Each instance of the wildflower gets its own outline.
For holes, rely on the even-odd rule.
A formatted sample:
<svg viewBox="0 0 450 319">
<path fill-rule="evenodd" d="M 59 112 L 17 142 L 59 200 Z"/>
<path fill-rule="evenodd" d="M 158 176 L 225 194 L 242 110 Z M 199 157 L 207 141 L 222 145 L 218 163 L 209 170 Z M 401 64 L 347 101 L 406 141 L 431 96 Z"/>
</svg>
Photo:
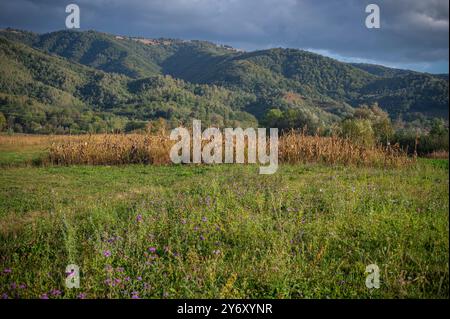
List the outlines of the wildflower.
<svg viewBox="0 0 450 319">
<path fill-rule="evenodd" d="M 148 249 L 151 253 L 155 253 L 156 252 L 156 248 L 155 247 L 151 247 Z"/>
<path fill-rule="evenodd" d="M 78 299 L 85 299 L 86 298 L 86 294 L 85 293 L 81 293 L 78 295 Z"/>
<path fill-rule="evenodd" d="M 107 250 L 103 251 L 103 256 L 106 257 L 110 257 L 111 255 L 111 254 L 110 250 Z"/>
<path fill-rule="evenodd" d="M 142 277 L 140 276 L 139 275 L 136 279 L 139 281 L 142 281 Z"/>
<path fill-rule="evenodd" d="M 60 296 L 61 295 L 61 291 L 56 289 L 55 289 L 51 291 L 51 294 L 55 296 Z"/>
<path fill-rule="evenodd" d="M 136 220 L 137 222 L 141 222 L 143 218 L 141 214 L 139 214 L 138 216 L 137 214 Z"/>
<path fill-rule="evenodd" d="M 202 235 L 199 236 L 200 240 L 204 241 L 205 239 L 206 238 Z"/>
<path fill-rule="evenodd" d="M 203 222 L 207 222 L 207 218 L 206 217 L 202 217 L 202 220 Z"/>
<path fill-rule="evenodd" d="M 116 270 L 117 272 L 122 273 L 124 272 L 124 268 L 122 267 L 117 267 Z"/>
<path fill-rule="evenodd" d="M 7 293 L 3 293 L 2 295 L 2 299 L 8 299 L 8 294 Z"/>
<path fill-rule="evenodd" d="M 20 284 L 19 287 L 19 289 L 26 289 L 27 288 L 26 284 Z"/>
<path fill-rule="evenodd" d="M 184 224 L 188 223 L 187 222 L 187 220 L 183 218 L 182 220 L 181 218 L 181 223 Z"/>
<path fill-rule="evenodd" d="M 12 272 L 11 268 L 6 268 L 6 270 L 5 268 L 3 272 L 6 273 L 11 273 Z"/>
<path fill-rule="evenodd" d="M 140 299 L 139 294 L 137 291 L 134 291 L 130 294 L 132 294 L 132 299 Z"/>
<path fill-rule="evenodd" d="M 41 295 L 40 298 L 41 299 L 49 299 L 48 295 L 45 293 Z"/>
<path fill-rule="evenodd" d="M 213 250 L 213 254 L 218 255 L 222 252 L 219 250 Z"/>
<path fill-rule="evenodd" d="M 129 282 L 131 278 L 130 277 L 126 277 L 124 280 L 128 282 L 128 280 Z"/>
</svg>

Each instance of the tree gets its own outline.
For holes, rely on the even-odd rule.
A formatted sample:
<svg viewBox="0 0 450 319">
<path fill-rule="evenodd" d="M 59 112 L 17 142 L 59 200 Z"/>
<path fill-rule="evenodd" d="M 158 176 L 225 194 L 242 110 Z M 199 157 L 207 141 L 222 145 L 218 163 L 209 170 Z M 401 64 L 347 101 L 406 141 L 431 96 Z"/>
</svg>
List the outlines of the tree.
<svg viewBox="0 0 450 319">
<path fill-rule="evenodd" d="M 278 127 L 283 116 L 283 112 L 281 110 L 277 109 L 269 109 L 271 110 L 267 111 L 265 118 L 266 125 L 267 125 L 270 127 Z"/>
<path fill-rule="evenodd" d="M 394 130 L 389 116 L 387 112 L 383 111 L 378 105 L 378 103 L 373 103 L 370 107 L 366 105 L 362 105 L 355 110 L 353 117 L 354 119 L 368 121 L 371 127 L 373 132 L 373 136 L 376 142 L 381 143 L 388 143 L 392 138 L 394 134 Z"/>
<path fill-rule="evenodd" d="M 0 131 L 2 131 L 6 129 L 7 125 L 7 121 L 3 113 L 0 112 Z"/>
<path fill-rule="evenodd" d="M 373 129 L 370 120 L 364 119 L 346 119 L 341 124 L 341 133 L 342 137 L 347 138 L 358 144 L 366 146 L 372 146 L 375 142 L 375 137 Z"/>
</svg>

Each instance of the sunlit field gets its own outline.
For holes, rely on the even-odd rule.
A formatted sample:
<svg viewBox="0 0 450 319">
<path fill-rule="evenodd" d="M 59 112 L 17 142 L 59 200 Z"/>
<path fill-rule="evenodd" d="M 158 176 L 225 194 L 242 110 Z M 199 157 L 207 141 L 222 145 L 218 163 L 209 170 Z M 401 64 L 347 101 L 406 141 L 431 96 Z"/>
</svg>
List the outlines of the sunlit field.
<svg viewBox="0 0 450 319">
<path fill-rule="evenodd" d="M 26 138 L 1 136 L 0 145 L 0 294 L 3 298 L 360 298 L 448 298 L 449 282 L 449 199 L 448 160 L 428 159 L 409 159 L 400 165 L 345 165 L 340 161 L 313 160 L 302 162 L 283 161 L 274 175 L 259 175 L 257 165 L 151 165 L 147 164 L 93 165 L 49 161 L 53 147 L 67 145 L 67 137 L 40 137 Z M 80 266 L 80 288 L 67 289 L 65 268 L 69 263 Z M 380 269 L 380 289 L 366 288 L 366 267 L 375 263 Z"/>
</svg>

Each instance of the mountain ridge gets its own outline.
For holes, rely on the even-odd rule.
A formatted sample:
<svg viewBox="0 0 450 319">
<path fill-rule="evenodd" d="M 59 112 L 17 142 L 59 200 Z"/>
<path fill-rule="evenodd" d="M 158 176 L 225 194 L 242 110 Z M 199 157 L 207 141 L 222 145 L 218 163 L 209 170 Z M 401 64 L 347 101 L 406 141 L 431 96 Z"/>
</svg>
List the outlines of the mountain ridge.
<svg viewBox="0 0 450 319">
<path fill-rule="evenodd" d="M 91 75 L 85 77 L 90 79 L 97 70 L 105 83 L 103 89 L 91 79 L 87 89 L 63 91 L 77 99 L 86 107 L 102 111 L 114 109 L 114 114 L 122 116 L 124 112 L 118 112 L 116 108 L 129 109 L 149 102 L 130 91 L 129 83 L 155 77 L 167 77 L 167 85 L 182 90 L 187 86 L 194 91 L 200 86 L 211 92 L 218 88 L 231 95 L 244 97 L 237 108 L 233 105 L 223 105 L 228 111 L 221 114 L 206 105 L 215 103 L 201 102 L 202 107 L 210 108 L 208 117 L 215 115 L 223 125 L 233 112 L 237 111 L 248 120 L 254 117 L 261 122 L 270 109 L 298 109 L 311 117 L 318 118 L 322 126 L 352 115 L 354 109 L 361 105 L 377 103 L 395 119 L 399 117 L 411 121 L 437 117 L 448 119 L 448 75 L 435 75 L 368 64 L 346 63 L 304 50 L 277 48 L 247 52 L 243 52 L 230 47 L 205 41 L 160 38 L 152 39 L 115 35 L 94 31 L 69 31 L 65 30 L 42 34 L 10 29 L 0 30 L 0 37 L 12 43 L 20 43 L 41 53 L 28 53 L 61 58 L 68 63 L 64 68 L 71 69 L 70 63 L 88 68 L 83 70 Z M 175 119 L 187 120 L 191 104 L 179 101 L 172 108 L 176 110 L 184 108 L 183 115 L 176 114 Z M 9 83 L 10 87 L 3 85 L 0 91 L 3 95 L 16 95 L 21 85 Z M 157 112 L 143 116 L 131 116 L 140 121 L 150 120 L 163 113 Z M 220 104 L 228 103 L 219 96 Z M 31 73 L 34 66 L 28 65 Z"/>
</svg>

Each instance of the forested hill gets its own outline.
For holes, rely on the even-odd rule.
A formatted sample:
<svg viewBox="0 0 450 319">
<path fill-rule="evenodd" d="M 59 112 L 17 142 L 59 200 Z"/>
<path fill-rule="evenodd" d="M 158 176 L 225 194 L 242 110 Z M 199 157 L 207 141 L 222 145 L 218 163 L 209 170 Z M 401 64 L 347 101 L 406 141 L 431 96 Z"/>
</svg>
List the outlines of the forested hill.
<svg viewBox="0 0 450 319">
<path fill-rule="evenodd" d="M 91 31 L 62 31 L 45 34 L 39 34 L 17 30 L 8 29 L 0 31 L 1 75 L 0 83 L 1 113 L 16 114 L 31 108 L 35 127 L 43 126 L 50 112 L 78 112 L 78 118 L 88 114 L 97 121 L 135 122 L 154 120 L 161 117 L 173 122 L 185 121 L 194 115 L 210 123 L 220 125 L 241 122 L 246 126 L 264 119 L 269 109 L 294 109 L 301 113 L 306 122 L 313 121 L 318 125 L 326 126 L 353 113 L 355 107 L 376 102 L 395 119 L 400 116 L 407 121 L 424 121 L 432 116 L 448 119 L 448 75 L 434 75 L 373 65 L 344 63 L 306 51 L 291 49 L 274 49 L 250 52 L 244 52 L 225 46 L 203 41 L 190 41 L 171 39 L 150 39 L 134 38 Z M 45 120 L 36 116 L 37 108 L 47 115 Z M 12 112 L 11 102 L 22 110 Z M 34 107 L 23 106 L 25 98 Z"/>
</svg>

